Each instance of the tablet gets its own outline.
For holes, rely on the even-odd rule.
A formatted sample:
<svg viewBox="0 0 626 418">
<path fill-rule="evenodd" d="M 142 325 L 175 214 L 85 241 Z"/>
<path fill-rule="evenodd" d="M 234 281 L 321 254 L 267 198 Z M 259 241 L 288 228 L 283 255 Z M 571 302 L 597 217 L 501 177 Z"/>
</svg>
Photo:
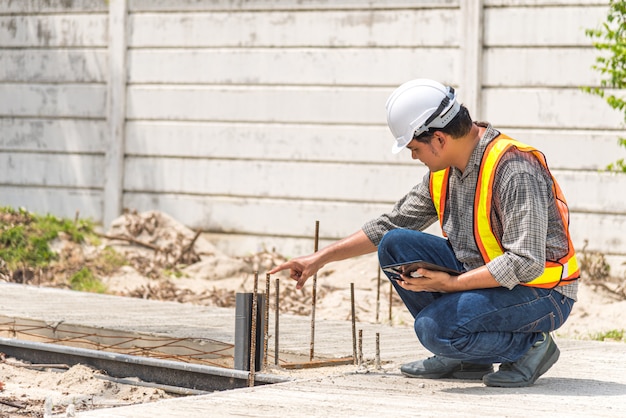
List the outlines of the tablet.
<svg viewBox="0 0 626 418">
<path fill-rule="evenodd" d="M 383 267 L 383 271 L 389 273 L 389 277 L 394 280 L 402 280 L 402 274 L 412 277 L 419 277 L 419 275 L 412 275 L 417 269 L 422 268 L 435 271 L 441 271 L 456 276 L 462 274 L 462 272 L 443 266 L 421 260 L 417 260 L 419 261 L 407 262 Z"/>
</svg>

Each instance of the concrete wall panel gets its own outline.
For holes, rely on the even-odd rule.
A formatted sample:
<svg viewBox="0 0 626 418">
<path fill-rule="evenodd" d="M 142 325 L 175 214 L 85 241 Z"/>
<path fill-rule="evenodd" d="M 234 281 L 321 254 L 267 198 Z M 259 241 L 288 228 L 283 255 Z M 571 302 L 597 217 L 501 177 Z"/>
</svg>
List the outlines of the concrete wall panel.
<svg viewBox="0 0 626 418">
<path fill-rule="evenodd" d="M 16 15 L 0 16 L 0 47 L 75 47 L 79 46 L 102 47 L 107 47 L 107 14 L 51 14 L 49 15 Z"/>
<path fill-rule="evenodd" d="M 130 21 L 131 31 L 129 45 L 133 47 L 244 47 L 332 47 L 365 46 L 372 47 L 393 46 L 433 46 L 448 47 L 459 44 L 459 33 L 457 29 L 458 10 L 432 8 L 402 11 L 390 10 L 369 11 L 365 10 L 354 10 L 349 12 L 329 10 L 283 11 L 264 11 L 256 12 L 238 11 L 201 13 L 139 13 L 132 15 Z"/>
<path fill-rule="evenodd" d="M 104 48 L 96 49 L 6 49 L 0 55 L 0 82 L 57 83 L 106 83 L 108 69 L 107 54 Z"/>
</svg>

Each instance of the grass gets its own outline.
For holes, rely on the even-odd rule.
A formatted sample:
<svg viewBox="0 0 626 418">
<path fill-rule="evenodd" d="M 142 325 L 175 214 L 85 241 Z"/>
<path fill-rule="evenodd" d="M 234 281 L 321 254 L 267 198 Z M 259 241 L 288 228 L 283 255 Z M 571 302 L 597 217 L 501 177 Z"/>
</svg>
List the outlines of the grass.
<svg viewBox="0 0 626 418">
<path fill-rule="evenodd" d="M 0 207 L 0 271 L 6 276 L 11 277 L 15 271 L 30 271 L 41 270 L 67 277 L 67 284 L 74 290 L 101 293 L 106 293 L 106 287 L 98 277 L 110 275 L 128 262 L 125 258 L 110 247 L 103 248 L 93 260 L 65 255 L 60 256 L 52 250 L 50 244 L 58 238 L 80 245 L 87 243 L 98 245 L 100 240 L 95 231 L 95 225 L 92 221 L 79 219 L 75 220 L 63 219 L 48 215 L 43 216 L 31 213 L 21 208 Z"/>
<path fill-rule="evenodd" d="M 16 210 L 8 207 L 0 207 L 0 257 L 11 271 L 23 266 L 37 268 L 47 266 L 59 257 L 50 248 L 49 244 L 63 232 L 73 241 L 77 243 L 83 242 L 87 233 L 95 236 L 92 222 L 81 220 L 75 222 L 57 218 L 51 215 L 40 216 L 31 213 L 21 208 Z"/>
<path fill-rule="evenodd" d="M 105 293 L 107 289 L 103 282 L 96 277 L 90 269 L 86 267 L 84 267 L 76 273 L 72 275 L 69 281 L 71 289 L 74 290 L 95 293 Z"/>
<path fill-rule="evenodd" d="M 597 341 L 609 341 L 626 342 L 624 336 L 625 330 L 620 330 L 614 329 L 616 330 L 611 330 L 601 333 L 592 334 L 591 339 Z"/>
</svg>

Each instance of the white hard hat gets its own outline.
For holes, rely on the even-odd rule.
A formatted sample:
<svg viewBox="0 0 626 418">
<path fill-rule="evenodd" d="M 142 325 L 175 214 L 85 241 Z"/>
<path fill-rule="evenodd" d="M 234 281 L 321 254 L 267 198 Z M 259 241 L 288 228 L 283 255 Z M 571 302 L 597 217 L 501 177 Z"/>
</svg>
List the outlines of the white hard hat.
<svg viewBox="0 0 626 418">
<path fill-rule="evenodd" d="M 445 86 L 435 81 L 427 79 L 416 79 L 403 84 L 392 93 L 386 103 L 387 121 L 389 127 L 396 140 L 392 148 L 392 153 L 397 153 L 404 149 L 413 138 L 431 128 L 444 128 L 460 110 L 460 104 L 456 99 L 456 94 L 453 88 Z"/>
</svg>

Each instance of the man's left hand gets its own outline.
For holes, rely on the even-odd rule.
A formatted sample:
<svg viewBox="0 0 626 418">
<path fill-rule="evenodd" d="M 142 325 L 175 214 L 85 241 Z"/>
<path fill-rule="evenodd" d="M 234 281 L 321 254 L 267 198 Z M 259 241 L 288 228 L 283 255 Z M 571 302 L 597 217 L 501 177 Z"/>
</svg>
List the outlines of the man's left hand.
<svg viewBox="0 0 626 418">
<path fill-rule="evenodd" d="M 417 292 L 425 291 L 428 292 L 437 292 L 446 293 L 455 291 L 455 285 L 457 282 L 458 276 L 453 276 L 447 273 L 420 268 L 413 273 L 418 273 L 419 277 L 411 277 L 404 275 L 402 276 L 402 280 L 397 282 L 399 286 L 407 290 Z"/>
</svg>

